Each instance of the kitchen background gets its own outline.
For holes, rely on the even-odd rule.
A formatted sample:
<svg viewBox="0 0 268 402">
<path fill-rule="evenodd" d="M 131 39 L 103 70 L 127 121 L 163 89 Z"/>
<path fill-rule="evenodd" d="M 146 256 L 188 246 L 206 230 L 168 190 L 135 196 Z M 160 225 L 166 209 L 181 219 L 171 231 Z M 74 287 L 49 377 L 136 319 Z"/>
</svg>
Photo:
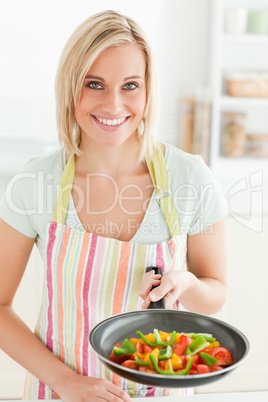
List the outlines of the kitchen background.
<svg viewBox="0 0 268 402">
<path fill-rule="evenodd" d="M 197 393 L 268 390 L 268 349 L 265 344 L 268 331 L 268 272 L 267 255 L 268 233 L 268 204 L 267 200 L 268 162 L 268 0 L 137 0 L 133 2 L 121 0 L 91 2 L 78 0 L 74 3 L 62 0 L 41 2 L 32 0 L 15 0 L 1 4 L 0 21 L 0 115 L 0 194 L 3 194 L 7 181 L 29 158 L 53 151 L 58 147 L 55 120 L 53 84 L 58 60 L 64 44 L 77 25 L 93 13 L 111 8 L 127 14 L 137 21 L 145 30 L 153 46 L 157 60 L 161 90 L 161 112 L 159 119 L 158 138 L 194 153 L 201 153 L 220 181 L 228 204 L 230 214 L 227 221 L 229 291 L 228 301 L 221 312 L 215 316 L 233 325 L 245 333 L 251 344 L 251 353 L 245 363 L 230 375 L 218 382 L 196 389 Z M 13 306 L 29 326 L 33 329 L 39 311 L 42 276 L 42 265 L 38 251 L 34 249 Z M 0 399 L 21 398 L 25 374 L 24 370 L 0 351 Z"/>
</svg>

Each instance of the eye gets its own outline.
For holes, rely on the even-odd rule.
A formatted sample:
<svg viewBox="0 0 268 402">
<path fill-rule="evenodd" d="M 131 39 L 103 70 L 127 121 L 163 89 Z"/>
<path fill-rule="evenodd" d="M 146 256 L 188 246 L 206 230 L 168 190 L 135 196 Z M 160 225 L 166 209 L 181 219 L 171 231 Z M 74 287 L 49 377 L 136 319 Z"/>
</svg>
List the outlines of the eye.
<svg viewBox="0 0 268 402">
<path fill-rule="evenodd" d="M 124 88 L 128 90 L 132 90 L 138 87 L 139 86 L 135 83 L 129 83 L 125 84 Z"/>
<path fill-rule="evenodd" d="M 96 89 L 94 90 L 98 89 L 97 90 L 102 88 L 101 84 L 99 82 L 93 81 L 91 81 L 87 83 L 86 86 L 92 89 Z"/>
</svg>

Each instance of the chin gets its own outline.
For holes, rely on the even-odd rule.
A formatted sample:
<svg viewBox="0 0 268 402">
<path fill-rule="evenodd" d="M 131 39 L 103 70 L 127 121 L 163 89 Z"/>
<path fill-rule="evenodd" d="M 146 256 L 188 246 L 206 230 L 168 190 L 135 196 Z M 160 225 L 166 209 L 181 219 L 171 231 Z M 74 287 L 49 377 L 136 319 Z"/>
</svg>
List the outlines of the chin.
<svg viewBox="0 0 268 402">
<path fill-rule="evenodd" d="M 99 145 L 104 147 L 107 148 L 112 147 L 110 148 L 119 147 L 122 145 L 127 142 L 132 142 L 136 137 L 135 133 L 129 136 L 124 136 L 115 135 L 115 133 L 112 133 L 114 134 L 108 136 L 106 135 L 105 134 L 105 138 L 99 139 L 96 141 Z"/>
</svg>

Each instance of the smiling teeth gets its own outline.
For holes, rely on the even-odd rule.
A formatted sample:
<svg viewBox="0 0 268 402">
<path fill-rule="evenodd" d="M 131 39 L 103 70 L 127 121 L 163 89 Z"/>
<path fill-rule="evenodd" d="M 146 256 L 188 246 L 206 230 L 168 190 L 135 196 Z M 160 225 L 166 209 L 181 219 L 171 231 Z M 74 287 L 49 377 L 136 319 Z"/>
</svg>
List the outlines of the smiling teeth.
<svg viewBox="0 0 268 402">
<path fill-rule="evenodd" d="M 106 119 L 98 118 L 95 116 L 99 122 L 101 122 L 103 124 L 113 126 L 122 124 L 126 119 L 126 117 L 125 117 L 118 119 Z"/>
</svg>

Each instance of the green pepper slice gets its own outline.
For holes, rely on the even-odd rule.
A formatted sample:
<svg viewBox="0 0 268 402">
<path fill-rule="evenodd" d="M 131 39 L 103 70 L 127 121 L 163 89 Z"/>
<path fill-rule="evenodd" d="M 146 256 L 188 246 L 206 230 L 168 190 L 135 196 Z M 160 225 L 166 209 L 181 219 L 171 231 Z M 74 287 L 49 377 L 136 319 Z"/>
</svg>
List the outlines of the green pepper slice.
<svg viewBox="0 0 268 402">
<path fill-rule="evenodd" d="M 176 336 L 176 331 L 173 331 L 171 337 L 171 339 L 167 342 L 163 342 L 157 329 L 154 329 L 153 333 L 154 331 L 155 340 L 154 342 L 150 342 L 144 335 L 141 331 L 136 331 L 136 332 L 141 339 L 149 346 L 154 347 L 161 346 L 166 347 L 173 344 L 175 342 Z"/>
<path fill-rule="evenodd" d="M 150 362 L 144 362 L 144 361 L 140 359 L 135 355 L 134 358 L 135 358 L 135 362 L 139 365 L 144 366 L 149 366 L 150 364 Z"/>
<path fill-rule="evenodd" d="M 157 361 L 153 355 L 151 353 L 149 356 L 152 363 L 156 372 L 159 374 L 168 375 L 187 375 L 189 372 L 192 366 L 193 362 L 193 358 L 190 358 L 185 368 L 185 369 L 179 371 L 167 370 L 163 370 L 159 369 L 159 367 Z"/>
<path fill-rule="evenodd" d="M 166 360 L 172 358 L 173 354 L 173 350 L 171 346 L 169 345 L 166 347 L 168 348 L 162 349 L 159 350 L 159 354 L 158 359 L 161 360 Z"/>
<path fill-rule="evenodd" d="M 183 334 L 191 338 L 196 339 L 199 335 L 200 337 L 200 335 L 204 337 L 206 341 L 211 342 L 215 342 L 216 340 L 217 339 L 213 337 L 212 334 L 204 333 L 180 333 Z"/>
<path fill-rule="evenodd" d="M 199 355 L 202 360 L 210 367 L 219 361 L 214 357 L 204 352 L 200 352 Z"/>
<path fill-rule="evenodd" d="M 185 355 L 193 355 L 199 352 L 208 346 L 210 344 L 206 340 L 202 335 L 198 335 L 194 341 L 188 345 L 185 351 Z"/>
<path fill-rule="evenodd" d="M 114 355 L 117 357 L 123 356 L 126 355 L 130 355 L 136 352 L 137 351 L 136 347 L 130 340 L 126 339 L 125 339 L 120 347 L 115 346 L 113 350 Z"/>
</svg>

